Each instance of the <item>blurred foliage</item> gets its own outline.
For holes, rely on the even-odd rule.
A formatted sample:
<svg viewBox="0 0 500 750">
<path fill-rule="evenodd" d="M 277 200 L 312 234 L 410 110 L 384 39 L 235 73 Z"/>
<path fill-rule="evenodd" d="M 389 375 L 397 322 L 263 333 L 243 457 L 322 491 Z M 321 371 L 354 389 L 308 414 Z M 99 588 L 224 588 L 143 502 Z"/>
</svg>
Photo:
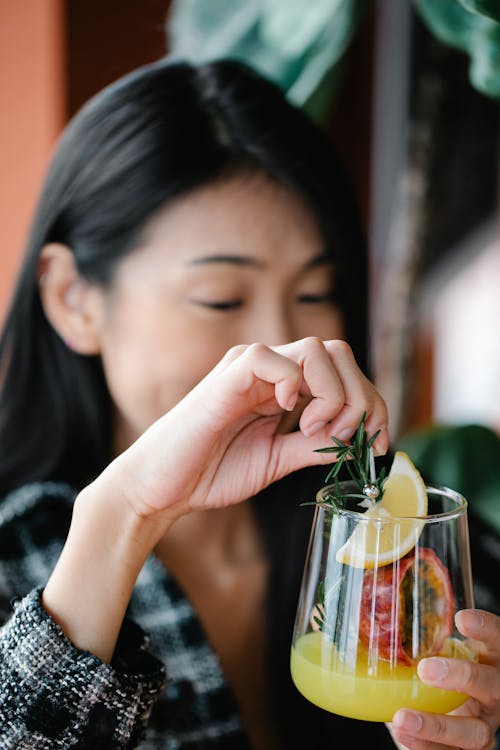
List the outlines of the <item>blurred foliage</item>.
<svg viewBox="0 0 500 750">
<path fill-rule="evenodd" d="M 427 483 L 449 487 L 463 494 L 468 501 L 470 510 L 500 533 L 500 438 L 495 432 L 483 426 L 473 425 L 449 426 L 436 425 L 407 435 L 399 440 L 396 448 L 406 451 L 421 473 Z"/>
<path fill-rule="evenodd" d="M 498 207 L 498 166 L 495 157 L 499 140 L 500 112 L 497 100 L 485 96 L 467 83 L 468 58 L 458 50 L 442 44 L 428 31 L 424 23 L 418 22 L 412 25 L 411 43 L 412 49 L 411 63 L 413 74 L 410 81 L 408 109 L 409 121 L 408 143 L 426 128 L 430 131 L 426 153 L 427 165 L 417 168 L 425 181 L 424 214 L 418 237 L 420 273 L 423 278 L 447 258 L 451 259 L 465 239 L 497 213 Z"/>
<path fill-rule="evenodd" d="M 467 10 L 474 13 L 481 14 L 498 22 L 500 22 L 500 6 L 497 0 L 459 0 L 460 4 Z"/>
<path fill-rule="evenodd" d="M 323 117 L 337 89 L 342 58 L 355 32 L 364 11 L 374 5 L 372 0 L 254 0 L 174 0 L 169 17 L 168 30 L 170 52 L 197 63 L 221 57 L 237 59 L 247 63 L 282 87 L 292 102 L 306 109 L 316 120 Z M 430 31 L 443 43 L 467 53 L 471 58 L 469 73 L 472 84 L 482 93 L 495 98 L 500 97 L 500 0 L 412 0 Z"/>
<path fill-rule="evenodd" d="M 195 62 L 201 62 L 220 57 L 236 59 L 245 62 L 285 90 L 290 100 L 297 105 L 303 107 L 316 119 L 321 119 L 326 112 L 337 87 L 339 75 L 338 65 L 357 27 L 362 11 L 371 5 L 371 0 L 275 0 L 268 2 L 252 0 L 178 0 L 173 4 L 169 20 L 169 46 L 172 53 Z"/>
<path fill-rule="evenodd" d="M 466 52 L 470 57 L 469 77 L 472 85 L 485 95 L 495 98 L 500 97 L 500 3 L 496 0 L 414 0 L 414 4 L 430 29 L 439 40 L 448 45 Z"/>
</svg>

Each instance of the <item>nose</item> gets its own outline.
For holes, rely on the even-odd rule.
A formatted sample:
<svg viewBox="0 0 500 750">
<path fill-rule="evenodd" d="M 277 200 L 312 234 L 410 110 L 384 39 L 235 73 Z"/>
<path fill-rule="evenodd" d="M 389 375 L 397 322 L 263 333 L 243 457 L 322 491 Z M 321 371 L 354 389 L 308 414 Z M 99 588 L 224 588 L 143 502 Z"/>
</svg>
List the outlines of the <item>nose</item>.
<svg viewBox="0 0 500 750">
<path fill-rule="evenodd" d="M 257 342 L 265 344 L 269 346 L 276 346 L 288 343 L 295 340 L 296 336 L 296 327 L 294 323 L 292 315 L 288 312 L 285 306 L 277 306 L 270 309 L 262 310 L 254 319 L 251 332 L 252 342 Z"/>
</svg>

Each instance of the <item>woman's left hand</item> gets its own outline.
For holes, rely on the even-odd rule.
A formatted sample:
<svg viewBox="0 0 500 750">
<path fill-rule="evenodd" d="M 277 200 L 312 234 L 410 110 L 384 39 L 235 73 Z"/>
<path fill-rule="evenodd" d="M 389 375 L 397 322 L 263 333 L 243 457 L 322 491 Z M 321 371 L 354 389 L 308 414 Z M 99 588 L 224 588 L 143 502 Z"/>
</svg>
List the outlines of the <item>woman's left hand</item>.
<svg viewBox="0 0 500 750">
<path fill-rule="evenodd" d="M 443 750 L 448 747 L 463 750 L 492 750 L 495 746 L 495 733 L 500 725 L 500 617 L 481 610 L 463 610 L 456 615 L 457 628 L 464 636 L 475 639 L 479 644 L 479 664 L 463 660 L 438 657 L 423 659 L 418 666 L 419 677 L 429 685 L 463 693 L 469 696 L 468 700 L 456 710 L 446 715 L 403 709 L 395 714 L 391 728 L 394 739 L 410 750 Z"/>
</svg>

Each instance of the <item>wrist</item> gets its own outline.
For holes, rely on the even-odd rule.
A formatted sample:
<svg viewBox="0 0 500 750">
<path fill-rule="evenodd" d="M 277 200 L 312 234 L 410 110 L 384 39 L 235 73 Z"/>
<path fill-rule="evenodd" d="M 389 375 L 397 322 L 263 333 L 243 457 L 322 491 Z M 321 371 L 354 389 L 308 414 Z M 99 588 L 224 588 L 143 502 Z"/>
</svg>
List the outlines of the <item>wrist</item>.
<svg viewBox="0 0 500 750">
<path fill-rule="evenodd" d="M 166 532 L 172 523 L 185 513 L 189 503 L 190 491 L 185 482 L 179 482 L 179 456 L 172 456 L 172 451 L 167 450 L 168 440 L 160 434 L 162 429 L 166 434 L 165 425 L 170 414 L 164 416 L 150 427 L 142 436 L 111 462 L 95 481 L 101 488 L 110 487 L 105 492 L 111 497 L 118 498 L 123 510 L 128 516 L 132 523 L 138 525 L 146 535 L 149 528 L 157 530 L 159 539 Z M 157 445 L 163 445 L 163 449 L 159 450 Z"/>
<path fill-rule="evenodd" d="M 165 534 L 172 522 L 169 518 L 163 516 L 159 513 L 149 514 L 140 512 L 131 500 L 132 490 L 124 488 L 120 472 L 120 467 L 111 465 L 95 480 L 79 493 L 74 504 L 72 526 L 92 529 L 103 546 L 110 546 L 129 560 L 131 565 L 135 563 L 138 572 L 160 538 Z"/>
<path fill-rule="evenodd" d="M 71 525 L 64 549 L 42 595 L 43 606 L 77 647 L 95 654 L 105 662 L 111 659 L 116 642 L 137 577 L 146 559 L 169 524 L 164 518 L 160 524 L 155 518 L 140 516 L 123 496 L 114 473 L 106 471 L 76 497 Z"/>
</svg>

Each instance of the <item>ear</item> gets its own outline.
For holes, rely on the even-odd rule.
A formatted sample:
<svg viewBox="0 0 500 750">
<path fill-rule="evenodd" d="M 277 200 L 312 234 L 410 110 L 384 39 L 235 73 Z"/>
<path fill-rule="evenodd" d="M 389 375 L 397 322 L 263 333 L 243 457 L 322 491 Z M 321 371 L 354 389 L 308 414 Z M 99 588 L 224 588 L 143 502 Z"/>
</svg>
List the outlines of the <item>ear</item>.
<svg viewBox="0 0 500 750">
<path fill-rule="evenodd" d="M 95 355 L 100 353 L 100 338 L 99 334 L 103 305 L 102 293 L 98 287 L 84 280 L 78 272 L 72 252 L 65 244 L 51 243 L 44 246 L 41 252 L 38 269 L 38 276 L 41 302 L 46 316 L 53 327 L 69 348 L 82 355 Z"/>
</svg>

